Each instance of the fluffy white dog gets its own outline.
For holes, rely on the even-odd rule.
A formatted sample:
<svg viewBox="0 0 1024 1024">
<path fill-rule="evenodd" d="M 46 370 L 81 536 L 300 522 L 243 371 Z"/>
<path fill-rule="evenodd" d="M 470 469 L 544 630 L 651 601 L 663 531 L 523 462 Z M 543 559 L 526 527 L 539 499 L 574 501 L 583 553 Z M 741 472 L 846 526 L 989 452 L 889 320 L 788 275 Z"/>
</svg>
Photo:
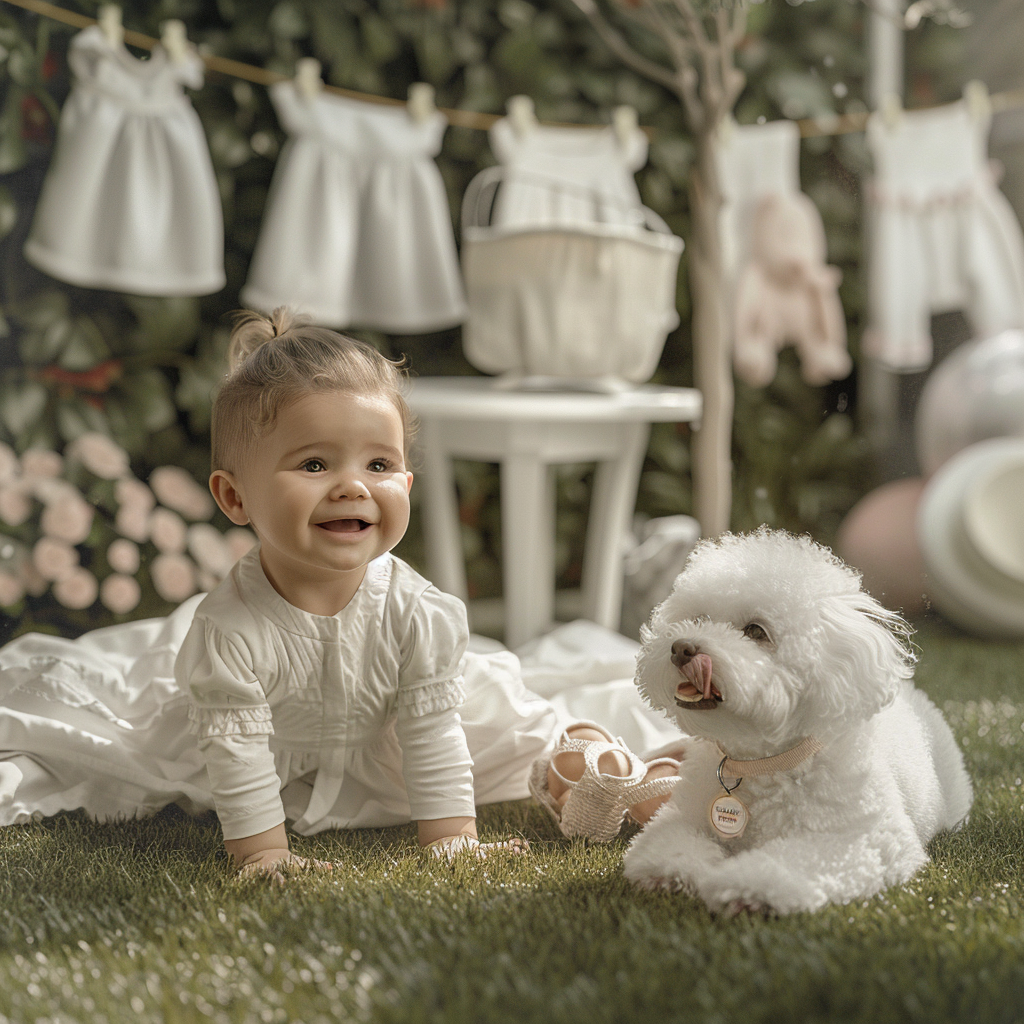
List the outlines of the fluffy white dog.
<svg viewBox="0 0 1024 1024">
<path fill-rule="evenodd" d="M 674 794 L 632 842 L 625 856 L 625 876 L 641 885 L 686 890 L 702 898 L 712 910 L 802 911 L 863 897 L 910 878 L 927 860 L 926 843 L 939 831 L 957 826 L 971 809 L 972 791 L 959 748 L 938 709 L 911 683 L 915 658 L 907 642 L 908 626 L 861 589 L 859 575 L 810 539 L 765 529 L 700 543 L 644 633 L 636 681 L 647 701 L 673 718 L 688 736 Z"/>
</svg>

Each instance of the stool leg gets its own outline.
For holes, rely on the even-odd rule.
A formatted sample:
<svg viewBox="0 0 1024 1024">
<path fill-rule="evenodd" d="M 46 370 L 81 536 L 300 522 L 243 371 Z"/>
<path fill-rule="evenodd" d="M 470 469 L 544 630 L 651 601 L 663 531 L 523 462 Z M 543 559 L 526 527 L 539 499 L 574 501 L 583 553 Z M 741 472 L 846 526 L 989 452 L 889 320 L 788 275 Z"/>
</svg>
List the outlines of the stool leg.
<svg viewBox="0 0 1024 1024">
<path fill-rule="evenodd" d="M 505 458 L 501 465 L 501 482 L 503 587 L 505 608 L 505 643 L 511 649 L 544 632 L 554 618 L 554 515 L 555 495 L 547 467 L 533 455 L 514 454 Z"/>
<path fill-rule="evenodd" d="M 585 548 L 582 581 L 584 617 L 616 631 L 620 625 L 623 579 L 623 539 L 630 527 L 630 521 L 635 508 L 639 478 L 648 443 L 650 428 L 647 423 L 623 424 L 623 436 L 619 455 L 614 459 L 598 463 L 591 501 Z"/>
<path fill-rule="evenodd" d="M 468 590 L 456 490 L 451 459 L 442 444 L 435 425 L 425 419 L 421 426 L 423 461 L 422 485 L 423 489 L 423 526 L 429 570 L 432 582 L 440 589 L 468 601 Z"/>
</svg>

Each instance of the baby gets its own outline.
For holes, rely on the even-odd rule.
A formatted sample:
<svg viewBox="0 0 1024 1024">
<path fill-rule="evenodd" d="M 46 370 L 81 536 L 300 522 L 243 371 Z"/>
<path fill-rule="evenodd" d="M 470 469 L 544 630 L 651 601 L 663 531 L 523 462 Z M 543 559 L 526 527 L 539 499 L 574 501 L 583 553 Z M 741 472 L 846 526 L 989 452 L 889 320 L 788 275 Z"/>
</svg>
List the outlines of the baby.
<svg viewBox="0 0 1024 1024">
<path fill-rule="evenodd" d="M 571 725 L 551 752 L 566 715 L 525 688 L 513 653 L 470 653 L 465 605 L 434 587 L 390 551 L 404 535 L 410 516 L 408 450 L 414 429 L 399 368 L 368 345 L 302 322 L 281 308 L 270 316 L 239 314 L 229 352 L 231 368 L 213 404 L 211 492 L 227 518 L 254 531 L 259 542 L 211 593 L 188 600 L 167 617 L 108 627 L 73 640 L 28 633 L 0 650 L 0 826 L 79 807 L 97 819 L 148 814 L 173 801 L 193 813 L 216 808 L 228 853 L 240 870 L 281 879 L 290 868 L 311 866 L 290 852 L 285 823 L 302 836 L 333 828 L 377 827 L 417 821 L 419 843 L 442 855 L 468 848 L 483 856 L 494 845 L 521 852 L 525 842 L 478 843 L 474 805 L 525 797 L 528 784 L 566 833 L 611 839 L 629 808 L 639 824 L 660 804 L 675 782 L 664 764 L 645 765 L 596 724 Z"/>
</svg>

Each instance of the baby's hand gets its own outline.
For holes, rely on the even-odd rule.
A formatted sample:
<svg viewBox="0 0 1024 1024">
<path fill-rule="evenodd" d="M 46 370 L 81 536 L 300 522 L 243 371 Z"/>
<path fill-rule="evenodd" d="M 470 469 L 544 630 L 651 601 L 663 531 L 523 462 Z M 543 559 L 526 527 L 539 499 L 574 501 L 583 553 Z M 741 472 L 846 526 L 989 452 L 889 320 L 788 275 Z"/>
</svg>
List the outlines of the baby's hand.
<svg viewBox="0 0 1024 1024">
<path fill-rule="evenodd" d="M 292 853 L 286 848 L 279 848 L 260 851 L 251 855 L 244 860 L 238 872 L 239 877 L 265 877 L 277 884 L 284 884 L 287 876 L 312 870 L 329 871 L 333 868 L 330 862 L 301 857 Z"/>
<path fill-rule="evenodd" d="M 445 837 L 429 844 L 425 849 L 436 859 L 446 858 L 450 863 L 458 855 L 465 852 L 478 859 L 485 859 L 490 852 L 507 851 L 516 854 L 522 854 L 529 851 L 529 844 L 527 840 L 516 837 L 499 842 L 481 843 L 474 837 L 466 835 Z"/>
</svg>

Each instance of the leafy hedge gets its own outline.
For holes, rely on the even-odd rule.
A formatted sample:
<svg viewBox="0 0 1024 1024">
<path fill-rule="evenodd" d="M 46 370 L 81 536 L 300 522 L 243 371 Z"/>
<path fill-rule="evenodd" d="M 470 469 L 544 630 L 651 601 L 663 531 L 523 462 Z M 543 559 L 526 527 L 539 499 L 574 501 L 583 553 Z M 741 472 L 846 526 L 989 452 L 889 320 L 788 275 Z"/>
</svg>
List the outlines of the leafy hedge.
<svg viewBox="0 0 1024 1024">
<path fill-rule="evenodd" d="M 205 480 L 210 391 L 223 367 L 226 313 L 237 306 L 282 137 L 265 89 L 212 73 L 193 100 L 207 131 L 225 210 L 227 287 L 203 299 L 152 299 L 74 288 L 52 280 L 27 265 L 20 254 L 52 147 L 54 118 L 70 87 L 65 52 L 72 30 L 5 5 L 0 12 L 0 78 L 4 91 L 0 128 L 0 437 L 21 451 L 32 445 L 59 449 L 86 430 L 108 433 L 127 450 L 141 480 L 158 465 L 178 464 Z M 565 0 L 126 0 L 125 26 L 156 36 L 163 19 L 184 19 L 191 38 L 218 54 L 291 74 L 299 56 L 317 56 L 329 83 L 400 98 L 417 79 L 435 85 L 439 105 L 499 113 L 516 92 L 532 95 L 541 120 L 600 123 L 615 104 L 631 103 L 654 132 L 649 164 L 638 175 L 642 196 L 684 238 L 688 235 L 685 185 L 691 150 L 674 97 L 619 65 Z M 763 390 L 737 387 L 734 528 L 769 522 L 830 540 L 842 515 L 869 485 L 866 448 L 854 425 L 855 381 L 812 390 L 800 381 L 794 359 L 784 359 L 775 383 Z M 750 82 L 736 109 L 739 122 L 863 110 L 865 6 L 846 0 L 769 0 L 751 8 L 749 35 L 738 56 Z M 858 183 L 867 162 L 862 135 L 807 140 L 802 151 L 802 182 L 826 218 L 830 257 L 845 273 L 841 292 L 855 349 L 865 305 L 860 268 L 861 200 Z M 458 468 L 472 594 L 494 594 L 500 587 L 496 470 L 466 463 Z M 650 516 L 690 511 L 688 435 L 684 428 L 656 427 L 641 484 L 638 510 Z M 578 582 L 590 467 L 560 469 L 558 568 L 563 587 Z M 415 374 L 474 373 L 462 356 L 458 329 L 413 338 L 356 331 L 391 355 L 406 355 Z M 493 162 L 485 132 L 451 127 L 439 161 L 456 219 L 461 194 L 474 173 Z M 656 379 L 671 384 L 692 384 L 685 265 L 677 295 L 683 325 L 669 338 Z M 399 551 L 422 566 L 422 544 L 415 526 Z M 948 63 L 948 48 L 919 46 L 926 53 L 915 75 L 928 73 L 930 51 Z M 925 25 L 923 39 L 956 40 L 954 31 Z M 96 607 L 74 629 L 110 620 Z M 94 16 L 97 4 L 81 0 L 77 8 Z"/>
</svg>

